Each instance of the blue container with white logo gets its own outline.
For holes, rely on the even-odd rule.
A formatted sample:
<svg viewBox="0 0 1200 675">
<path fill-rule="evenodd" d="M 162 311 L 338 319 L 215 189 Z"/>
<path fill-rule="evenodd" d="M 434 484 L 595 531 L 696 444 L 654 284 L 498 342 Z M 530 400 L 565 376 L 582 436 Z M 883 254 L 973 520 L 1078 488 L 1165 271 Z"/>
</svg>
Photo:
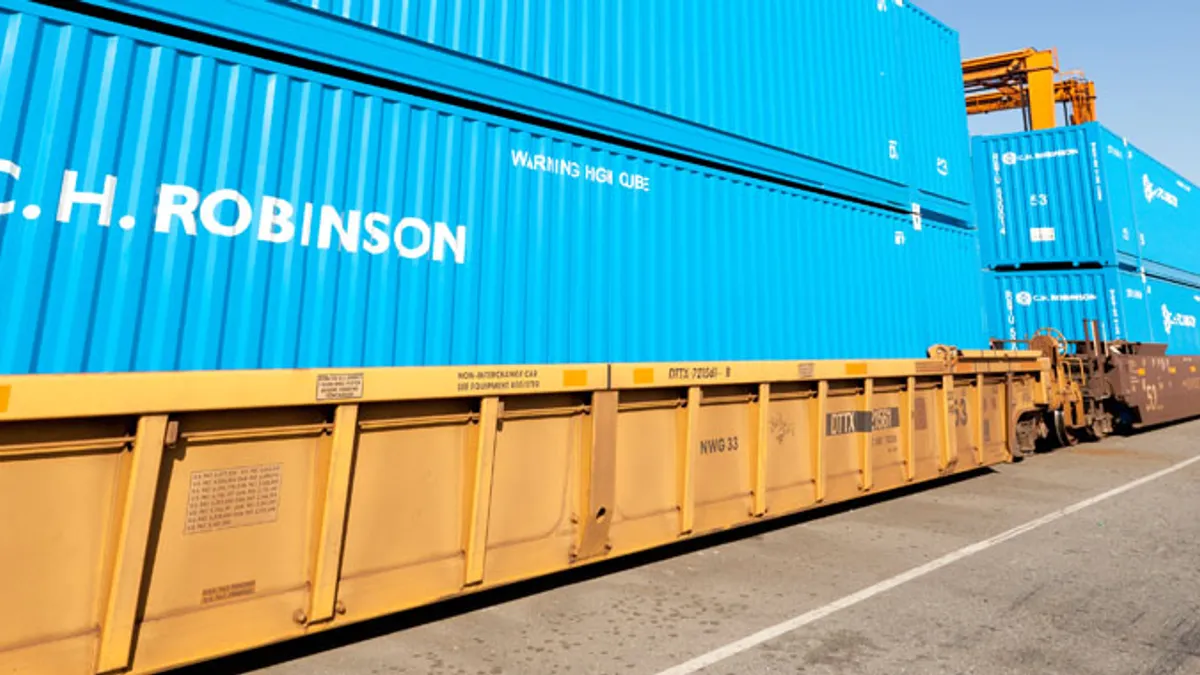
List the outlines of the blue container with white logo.
<svg viewBox="0 0 1200 675">
<path fill-rule="evenodd" d="M 973 145 L 981 249 L 985 265 L 993 269 L 1017 268 L 1035 265 L 1095 265 L 1145 268 L 1147 272 L 1189 283 L 1200 283 L 1200 189 L 1099 123 L 1041 131 L 974 138 Z"/>
<path fill-rule="evenodd" d="M 289 368 L 922 357 L 932 343 L 977 348 L 985 346 L 977 242 L 973 232 L 649 152 L 631 150 L 566 132 L 33 3 L 0 0 L 0 33 L 6 36 L 0 80 L 0 258 L 7 290 L 0 304 L 0 374 Z"/>
<path fill-rule="evenodd" d="M 985 290 L 989 332 L 992 338 L 1023 341 L 1040 329 L 1050 328 L 1060 331 L 1068 340 L 1086 340 L 1085 321 L 1098 320 L 1103 339 L 1167 344 L 1169 355 L 1200 355 L 1200 288 L 1119 268 L 1039 271 L 994 271 L 986 273 Z"/>
<path fill-rule="evenodd" d="M 1151 326 L 1156 342 L 1168 344 L 1168 354 L 1177 355 L 1200 355 L 1200 327 L 1197 322 L 1200 315 L 1200 288 L 1171 281 L 1149 277 L 1146 284 L 1146 297 L 1149 308 Z"/>
<path fill-rule="evenodd" d="M 1143 240 L 1141 253 L 1146 271 L 1151 275 L 1178 280 L 1191 285 L 1200 285 L 1200 188 L 1151 156 L 1130 144 L 1127 153 L 1129 170 L 1132 186 L 1134 220 Z"/>
<path fill-rule="evenodd" d="M 906 211 L 918 205 L 925 217 L 968 226 L 973 194 L 958 34 L 912 4 L 895 0 L 813 0 L 778 2 L 707 0 L 455 0 L 67 0 L 67 6 L 94 6 L 198 33 L 197 39 L 224 38 L 249 47 L 346 71 L 346 76 L 385 81 L 478 104 L 534 116 L 548 122 L 775 177 Z"/>
<path fill-rule="evenodd" d="M 1117 268 L 1046 271 L 999 271 L 986 273 L 985 289 L 990 337 L 1007 340 L 1025 340 L 1041 329 L 1055 329 L 1069 340 L 1086 340 L 1085 323 L 1098 320 L 1102 339 L 1138 342 L 1155 342 L 1155 335 L 1148 312 L 1146 286 L 1139 273 Z"/>
<path fill-rule="evenodd" d="M 1030 265 L 1063 264 L 1139 265 L 1138 227 L 1134 217 L 1126 146 L 1123 140 L 1097 123 L 1042 131 L 975 138 L 973 142 L 978 218 L 984 264 L 992 268 L 1017 268 Z"/>
</svg>

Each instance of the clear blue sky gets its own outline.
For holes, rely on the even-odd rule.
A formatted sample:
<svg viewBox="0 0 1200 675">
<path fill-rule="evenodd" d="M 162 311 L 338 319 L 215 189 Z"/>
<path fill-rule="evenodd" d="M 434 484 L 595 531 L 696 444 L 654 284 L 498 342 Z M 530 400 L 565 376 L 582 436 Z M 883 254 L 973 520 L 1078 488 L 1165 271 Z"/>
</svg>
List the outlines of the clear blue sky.
<svg viewBox="0 0 1200 675">
<path fill-rule="evenodd" d="M 916 0 L 916 4 L 959 31 L 963 56 L 970 57 L 1030 47 L 1042 49 L 1057 47 L 1063 70 L 1083 70 L 1097 85 L 1099 120 L 1195 183 L 1200 183 L 1200 0 Z M 1021 117 L 1005 113 L 973 117 L 971 124 L 973 133 L 994 133 L 1021 130 Z"/>
</svg>

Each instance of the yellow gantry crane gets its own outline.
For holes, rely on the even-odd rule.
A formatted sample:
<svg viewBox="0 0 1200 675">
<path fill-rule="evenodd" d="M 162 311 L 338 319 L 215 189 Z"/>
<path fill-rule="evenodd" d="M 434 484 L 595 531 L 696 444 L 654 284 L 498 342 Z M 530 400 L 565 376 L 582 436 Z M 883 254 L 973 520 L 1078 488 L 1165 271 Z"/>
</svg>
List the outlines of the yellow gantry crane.
<svg viewBox="0 0 1200 675">
<path fill-rule="evenodd" d="M 1096 96 L 1094 83 L 1086 79 L 1081 72 L 1063 73 L 1064 78 L 1056 82 L 1056 75 L 1060 74 L 1057 50 L 1038 50 L 1030 48 L 1022 50 L 970 59 L 962 63 L 968 115 L 984 114 L 1008 110 L 1020 109 L 1024 111 L 1027 129 L 1036 130 L 1049 129 L 1057 126 L 1055 105 L 1061 102 L 1067 109 L 1067 118 L 1071 126 L 1096 121 Z"/>
</svg>

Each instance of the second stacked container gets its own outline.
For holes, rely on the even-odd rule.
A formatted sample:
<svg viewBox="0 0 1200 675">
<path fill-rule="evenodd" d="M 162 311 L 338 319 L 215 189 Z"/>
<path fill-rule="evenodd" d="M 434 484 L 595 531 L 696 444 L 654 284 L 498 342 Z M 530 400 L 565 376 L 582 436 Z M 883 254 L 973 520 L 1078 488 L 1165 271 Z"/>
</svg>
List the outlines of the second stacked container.
<svg viewBox="0 0 1200 675">
<path fill-rule="evenodd" d="M 1194 185 L 1098 123 L 1041 131 L 976 138 L 973 145 L 983 262 L 989 270 L 987 288 L 991 332 L 995 338 L 1024 339 L 1040 328 L 1056 328 L 1069 339 L 1084 339 L 1084 321 L 1098 320 L 1105 339 L 1168 343 L 1170 353 L 1200 353 L 1200 337 L 1195 318 L 1200 312 L 1200 193 Z"/>
</svg>

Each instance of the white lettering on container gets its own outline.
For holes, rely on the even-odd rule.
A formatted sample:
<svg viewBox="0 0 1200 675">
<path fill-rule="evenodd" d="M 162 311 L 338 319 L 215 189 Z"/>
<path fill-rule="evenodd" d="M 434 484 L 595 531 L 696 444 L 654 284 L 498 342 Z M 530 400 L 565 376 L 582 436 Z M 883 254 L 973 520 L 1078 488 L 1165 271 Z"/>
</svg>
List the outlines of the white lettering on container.
<svg viewBox="0 0 1200 675">
<path fill-rule="evenodd" d="M 1018 304 L 1028 307 L 1035 303 L 1056 302 L 1093 302 L 1099 298 L 1094 294 L 1085 293 L 1081 294 L 1036 294 L 1026 291 L 1022 291 L 1016 294 L 1016 300 Z"/>
<path fill-rule="evenodd" d="M 1079 156 L 1081 153 L 1079 149 L 1075 148 L 1067 148 L 1065 149 L 1038 152 L 1036 153 L 1025 153 L 1007 152 L 1002 155 L 1003 160 L 1006 165 L 1012 166 L 1022 162 L 1047 160 Z"/>
<path fill-rule="evenodd" d="M 1002 237 L 1007 235 L 1007 229 L 1004 194 L 1002 188 L 1003 182 L 1001 170 L 1001 155 L 998 153 L 993 153 L 993 169 L 995 189 L 995 199 L 997 220 L 999 227 L 999 233 Z M 1007 161 L 1007 154 L 1005 158 Z"/>
<path fill-rule="evenodd" d="M 344 220 L 340 213 L 331 206 L 326 205 L 321 207 L 318 243 L 318 248 L 324 250 L 330 249 L 332 242 L 332 234 L 335 230 L 338 234 L 341 250 L 351 253 L 357 253 L 361 218 L 361 212 L 352 210 Z"/>
<path fill-rule="evenodd" d="M 632 173 L 622 172 L 619 177 L 619 184 L 627 189 L 644 192 L 650 192 L 650 179 L 646 176 Z"/>
<path fill-rule="evenodd" d="M 306 247 L 310 244 L 311 238 L 311 231 L 313 215 L 313 203 L 305 203 L 303 211 L 301 238 L 301 246 Z"/>
<path fill-rule="evenodd" d="M 295 226 L 292 220 L 294 216 L 294 209 L 287 201 L 273 197 L 263 197 L 258 234 L 258 239 L 265 242 L 278 243 L 286 243 L 292 240 L 295 234 Z"/>
<path fill-rule="evenodd" d="M 1110 300 L 1113 322 L 1114 339 L 1121 339 L 1121 324 L 1117 294 L 1115 289 L 1110 289 Z"/>
<path fill-rule="evenodd" d="M 387 217 L 383 214 L 372 212 L 366 216 L 363 222 L 364 228 L 371 240 L 363 244 L 363 250 L 372 255 L 380 255 L 387 251 L 390 245 L 390 241 L 386 231 L 389 223 Z"/>
<path fill-rule="evenodd" d="M 204 199 L 200 208 L 200 219 L 203 226 L 212 234 L 231 238 L 242 234 L 249 226 L 253 217 L 252 207 L 247 199 L 235 190 L 224 189 L 213 192 Z M 221 223 L 216 214 L 218 207 L 225 202 L 231 202 L 236 206 L 237 212 L 236 219 L 232 225 Z"/>
<path fill-rule="evenodd" d="M 1174 327 L 1178 327 L 1191 329 L 1195 329 L 1198 324 L 1196 316 L 1192 315 L 1171 312 L 1167 305 L 1163 304 L 1161 308 L 1165 332 L 1170 335 Z"/>
<path fill-rule="evenodd" d="M 588 166 L 585 170 L 585 177 L 587 181 L 612 185 L 614 181 L 613 173 L 609 170 L 603 168 Z"/>
<path fill-rule="evenodd" d="M 104 179 L 104 190 L 100 193 L 83 192 L 77 189 L 78 179 L 78 172 L 68 170 L 64 172 L 57 214 L 58 221 L 62 223 L 69 222 L 75 205 L 95 205 L 101 207 L 98 222 L 101 226 L 110 226 L 117 188 L 117 177 L 107 174 Z"/>
<path fill-rule="evenodd" d="M 604 185 L 616 185 L 628 190 L 640 192 L 650 192 L 650 177 L 641 174 L 630 172 L 616 172 L 607 168 L 581 164 L 575 161 L 517 149 L 510 149 L 512 166 L 535 172 L 568 177 L 576 179 L 582 178 L 587 181 Z"/>
<path fill-rule="evenodd" d="M 1154 185 L 1148 175 L 1144 173 L 1143 180 L 1144 195 L 1148 203 L 1152 203 L 1156 200 L 1160 200 L 1175 208 L 1179 208 L 1179 201 L 1177 196 L 1165 190 L 1163 187 Z"/>
<path fill-rule="evenodd" d="M 1103 202 L 1103 191 L 1100 167 L 1099 155 L 1096 142 L 1091 143 L 1092 164 L 1094 179 L 1095 193 L 1097 202 Z"/>
<path fill-rule="evenodd" d="M 531 154 L 526 151 L 513 149 L 511 153 L 514 166 L 522 167 L 530 170 L 558 175 L 566 175 L 577 179 L 581 174 L 581 167 L 579 163 L 572 160 L 552 157 L 541 154 Z"/>
<path fill-rule="evenodd" d="M 412 259 L 420 258 L 429 251 L 431 244 L 431 234 L 429 226 L 421 219 L 413 217 L 401 219 L 397 225 L 394 235 L 395 244 L 402 257 Z M 404 232 L 407 228 L 418 232 L 419 242 L 416 246 L 407 246 L 404 242 Z"/>
<path fill-rule="evenodd" d="M 1010 290 L 1005 292 L 1005 302 L 1007 313 L 1007 320 L 1009 327 L 1009 340 L 1017 340 L 1017 335 L 1015 326 L 1016 322 L 1014 303 L 1014 293 Z"/>
<path fill-rule="evenodd" d="M 386 214 L 356 210 L 343 211 L 331 205 L 315 205 L 309 201 L 299 206 L 277 196 L 263 195 L 256 205 L 236 189 L 222 188 L 204 195 L 192 186 L 163 182 L 157 189 L 153 230 L 155 234 L 180 233 L 189 237 L 212 236 L 231 238 L 247 235 L 264 244 L 283 245 L 295 243 L 299 223 L 300 246 L 308 246 L 312 240 L 314 211 L 317 215 L 317 248 L 324 250 L 334 248 L 335 235 L 340 253 L 356 254 L 361 249 L 372 255 L 381 255 L 394 247 L 397 256 L 410 259 L 428 258 L 437 263 L 452 259 L 455 264 L 465 264 L 468 251 L 468 227 L 439 221 L 431 228 L 424 219 L 412 216 L 400 219 L 394 230 L 388 226 L 392 219 Z M 76 206 L 99 206 L 98 225 L 108 227 L 113 220 L 119 182 L 116 176 L 106 175 L 102 192 L 89 192 L 80 188 L 77 171 L 64 171 L 56 212 L 58 221 L 65 223 L 78 214 Z M 11 160 L 0 158 L 0 174 L 15 180 L 20 180 L 22 169 Z M 8 216 L 19 211 L 15 200 L 0 202 L 0 216 Z M 123 229 L 133 229 L 138 222 L 133 213 L 117 219 Z M 29 219 L 36 218 L 42 207 L 30 203 L 21 212 Z"/>
<path fill-rule="evenodd" d="M 197 236 L 195 213 L 200 204 L 199 193 L 192 188 L 180 185 L 163 184 L 159 190 L 159 201 L 156 211 L 155 232 L 160 233 L 169 233 L 172 218 L 178 218 L 182 223 L 185 231 L 188 235 Z M 180 197 L 184 198 L 182 204 L 175 201 Z"/>
<path fill-rule="evenodd" d="M 21 173 L 21 167 L 9 160 L 0 160 L 0 174 L 4 174 L 9 176 L 15 181 L 20 179 Z M 15 201 L 10 200 L 5 202 L 0 202 L 0 215 L 5 215 L 15 213 Z"/>
<path fill-rule="evenodd" d="M 465 261 L 466 245 L 466 228 L 460 225 L 452 232 L 448 224 L 441 222 L 436 222 L 434 233 L 434 247 L 433 259 L 439 262 L 443 260 L 446 248 L 453 252 L 456 263 L 461 264 Z"/>
</svg>

